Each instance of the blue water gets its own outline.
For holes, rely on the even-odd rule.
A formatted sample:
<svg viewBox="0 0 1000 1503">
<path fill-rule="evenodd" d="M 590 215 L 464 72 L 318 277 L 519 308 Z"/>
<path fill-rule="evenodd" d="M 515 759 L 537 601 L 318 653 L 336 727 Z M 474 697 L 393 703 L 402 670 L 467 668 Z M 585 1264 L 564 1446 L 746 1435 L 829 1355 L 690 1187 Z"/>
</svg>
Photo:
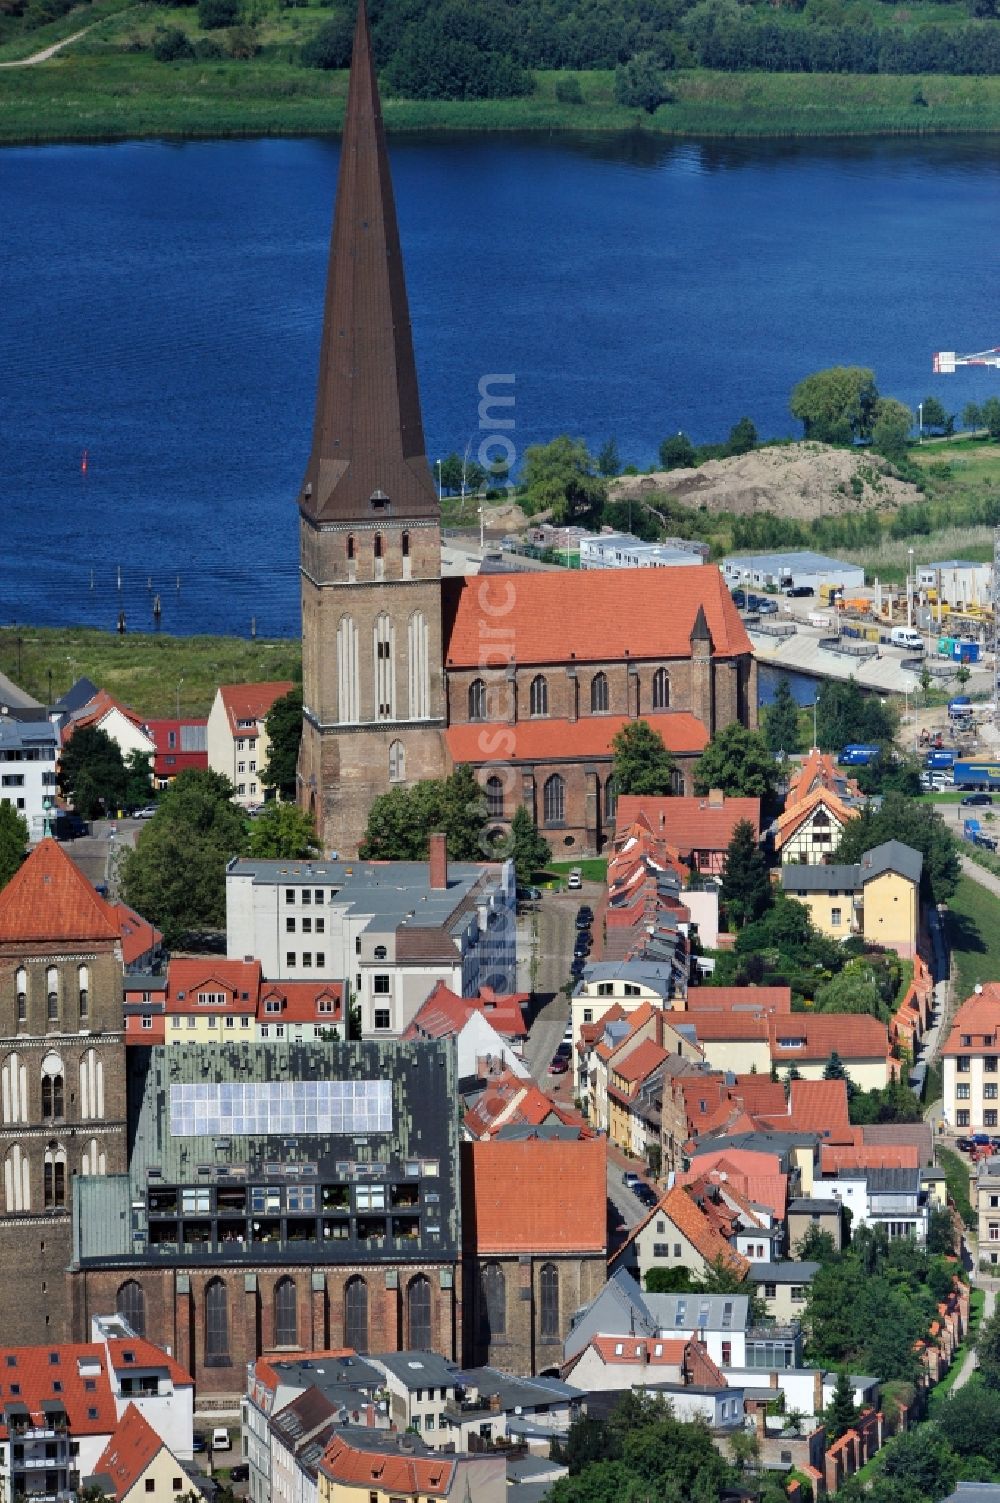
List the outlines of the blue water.
<svg viewBox="0 0 1000 1503">
<path fill-rule="evenodd" d="M 929 359 L 934 348 L 977 349 L 997 342 L 998 154 L 993 140 L 715 145 L 490 138 L 395 140 L 392 150 L 430 458 L 480 443 L 478 382 L 485 373 L 514 374 L 516 451 L 566 430 L 596 446 L 613 433 L 625 460 L 649 463 L 663 435 L 683 428 L 699 440 L 718 439 L 745 412 L 765 435 L 792 433 L 787 392 L 804 373 L 838 361 L 873 365 L 883 388 L 914 404 L 934 389 L 955 409 L 999 389 L 996 372 L 932 379 Z M 7 149 L 0 160 L 0 621 L 114 623 L 121 605 L 132 628 L 150 627 L 152 594 L 161 594 L 165 631 L 233 631 L 288 634 L 298 631 L 295 495 L 307 455 L 338 144 L 322 139 Z"/>
</svg>

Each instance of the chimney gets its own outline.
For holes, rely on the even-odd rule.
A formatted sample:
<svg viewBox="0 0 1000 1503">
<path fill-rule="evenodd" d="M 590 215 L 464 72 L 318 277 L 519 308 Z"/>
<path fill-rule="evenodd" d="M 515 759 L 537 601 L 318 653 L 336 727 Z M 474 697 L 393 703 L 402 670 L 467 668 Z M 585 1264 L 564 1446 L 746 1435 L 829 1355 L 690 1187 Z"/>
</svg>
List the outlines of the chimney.
<svg viewBox="0 0 1000 1503">
<path fill-rule="evenodd" d="M 442 832 L 433 832 L 429 838 L 429 882 L 432 890 L 446 890 L 448 885 L 447 842 L 446 834 Z"/>
</svg>

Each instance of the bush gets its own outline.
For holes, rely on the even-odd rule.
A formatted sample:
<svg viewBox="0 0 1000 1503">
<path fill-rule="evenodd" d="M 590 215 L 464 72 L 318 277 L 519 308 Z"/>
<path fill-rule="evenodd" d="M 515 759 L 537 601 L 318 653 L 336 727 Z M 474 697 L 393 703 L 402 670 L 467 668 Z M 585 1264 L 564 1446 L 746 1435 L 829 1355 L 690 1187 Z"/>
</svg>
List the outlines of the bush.
<svg viewBox="0 0 1000 1503">
<path fill-rule="evenodd" d="M 560 79 L 556 84 L 555 97 L 560 103 L 578 105 L 583 103 L 583 97 L 579 81 L 576 77 Z"/>
<path fill-rule="evenodd" d="M 319 28 L 313 36 L 302 48 L 301 59 L 305 66 L 327 70 L 339 70 L 349 66 L 354 28 L 346 14 L 339 14 Z"/>
<path fill-rule="evenodd" d="M 673 99 L 657 60 L 651 54 L 643 53 L 616 67 L 614 91 L 616 104 L 629 108 L 639 108 L 652 115 L 660 105 Z"/>
<path fill-rule="evenodd" d="M 222 46 L 216 39 L 209 37 L 203 37 L 196 40 L 193 45 L 194 56 L 199 61 L 214 61 L 222 59 L 225 55 Z"/>
<path fill-rule="evenodd" d="M 239 0 L 198 0 L 198 21 L 203 30 L 218 30 L 236 25 L 240 18 L 240 7 Z"/>
<path fill-rule="evenodd" d="M 194 58 L 194 50 L 190 40 L 184 31 L 176 27 L 159 28 L 153 38 L 152 49 L 154 58 L 160 62 L 173 62 Z"/>
<path fill-rule="evenodd" d="M 240 25 L 230 29 L 227 35 L 226 46 L 229 56 L 236 60 L 250 60 L 260 51 L 260 44 L 256 28 L 251 25 Z"/>
</svg>

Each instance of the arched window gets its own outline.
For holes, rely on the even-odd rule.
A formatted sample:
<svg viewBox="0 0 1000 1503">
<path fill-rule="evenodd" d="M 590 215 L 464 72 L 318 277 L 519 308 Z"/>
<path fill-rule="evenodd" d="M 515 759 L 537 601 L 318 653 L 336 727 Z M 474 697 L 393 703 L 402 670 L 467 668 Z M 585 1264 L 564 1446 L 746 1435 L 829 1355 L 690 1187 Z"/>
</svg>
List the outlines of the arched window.
<svg viewBox="0 0 1000 1503">
<path fill-rule="evenodd" d="M 20 1024 L 27 1020 L 27 970 L 23 967 L 19 967 L 16 973 L 16 991 L 17 1019 Z"/>
<path fill-rule="evenodd" d="M 228 1294 L 224 1281 L 220 1278 L 214 1278 L 207 1284 L 205 1292 L 205 1360 L 207 1365 L 227 1365 L 230 1361 Z"/>
<path fill-rule="evenodd" d="M 395 685 L 393 656 L 394 630 L 392 620 L 385 612 L 376 617 L 373 630 L 375 669 L 375 705 L 377 718 L 395 718 Z"/>
<path fill-rule="evenodd" d="M 502 778 L 494 774 L 487 779 L 485 787 L 487 817 L 499 819 L 504 818 L 504 786 Z"/>
<path fill-rule="evenodd" d="M 560 1334 L 559 1305 L 559 1279 L 557 1267 L 552 1263 L 547 1263 L 542 1266 L 540 1273 L 540 1337 L 544 1340 L 557 1340 Z"/>
<path fill-rule="evenodd" d="M 348 535 L 346 541 L 346 556 L 348 561 L 354 561 L 355 557 L 355 541 L 353 535 Z"/>
<path fill-rule="evenodd" d="M 546 715 L 548 711 L 548 698 L 547 681 L 543 675 L 536 675 L 530 686 L 529 702 L 530 714 L 534 716 Z"/>
<path fill-rule="evenodd" d="M 64 1115 L 64 1066 L 59 1054 L 50 1051 L 44 1057 L 41 1063 L 41 1080 L 42 1118 L 47 1121 L 60 1120 Z"/>
<path fill-rule="evenodd" d="M 402 558 L 408 558 L 410 551 L 410 535 L 408 531 L 403 531 L 401 535 L 401 540 Z"/>
<path fill-rule="evenodd" d="M 81 1162 L 81 1174 L 86 1175 L 97 1176 L 106 1174 L 106 1155 L 101 1149 L 96 1138 L 91 1138 L 89 1144 L 84 1150 Z"/>
<path fill-rule="evenodd" d="M 670 689 L 669 676 L 666 670 L 661 667 L 654 672 L 652 684 L 652 709 L 664 709 L 670 706 Z"/>
<path fill-rule="evenodd" d="M 352 618 L 346 615 L 339 621 L 336 641 L 339 708 L 339 719 L 341 723 L 356 723 L 359 719 L 359 656 L 357 628 Z"/>
<path fill-rule="evenodd" d="M 613 776 L 609 776 L 606 781 L 604 790 L 605 816 L 606 820 L 610 821 L 614 819 L 616 811 L 617 799 L 617 793 Z"/>
<path fill-rule="evenodd" d="M 58 1022 L 59 1016 L 58 973 L 56 967 L 48 967 L 46 973 L 47 1017 L 49 1022 Z"/>
<path fill-rule="evenodd" d="M 498 1262 L 491 1261 L 484 1266 L 482 1273 L 482 1290 L 483 1308 L 489 1336 L 494 1339 L 506 1335 L 506 1285 L 504 1271 Z"/>
<path fill-rule="evenodd" d="M 2 1093 L 2 1119 L 4 1123 L 27 1122 L 27 1074 L 26 1067 L 17 1053 L 13 1052 L 5 1059 L 0 1077 L 0 1093 Z"/>
<path fill-rule="evenodd" d="M 79 965 L 78 970 L 78 990 L 79 1018 L 81 1022 L 86 1021 L 89 1011 L 89 973 L 87 965 Z"/>
<path fill-rule="evenodd" d="M 409 1282 L 406 1297 L 407 1345 L 409 1350 L 429 1350 L 432 1344 L 431 1327 L 431 1288 L 429 1279 L 423 1275 L 418 1275 Z"/>
<path fill-rule="evenodd" d="M 603 672 L 599 672 L 591 679 L 591 713 L 607 713 L 609 706 L 608 678 Z"/>
<path fill-rule="evenodd" d="M 366 1281 L 358 1275 L 350 1279 L 345 1287 L 344 1304 L 344 1345 L 358 1352 L 368 1352 L 368 1287 Z"/>
<path fill-rule="evenodd" d="M 274 1341 L 276 1346 L 295 1346 L 298 1341 L 297 1300 L 297 1290 L 294 1280 L 289 1277 L 283 1277 L 278 1281 L 274 1291 Z"/>
<path fill-rule="evenodd" d="M 478 677 L 469 685 L 468 694 L 468 717 L 470 721 L 481 721 L 486 719 L 486 706 L 487 694 L 485 681 Z"/>
<path fill-rule="evenodd" d="M 146 1332 L 145 1295 L 142 1287 L 135 1279 L 129 1279 L 119 1286 L 116 1297 L 116 1310 L 122 1316 L 136 1336 L 144 1337 Z"/>
<path fill-rule="evenodd" d="M 88 1049 L 81 1055 L 79 1073 L 80 1111 L 82 1120 L 101 1120 L 104 1116 L 104 1075 L 103 1062 L 94 1049 Z"/>
<path fill-rule="evenodd" d="M 565 782 L 561 775 L 553 774 L 545 783 L 543 793 L 543 806 L 544 820 L 547 825 L 563 823 L 565 819 Z"/>
<path fill-rule="evenodd" d="M 380 561 L 383 557 L 383 536 L 376 532 L 374 540 L 374 558 Z"/>
<path fill-rule="evenodd" d="M 430 714 L 430 679 L 429 634 L 426 616 L 423 611 L 416 611 L 409 618 L 407 632 L 408 660 L 408 714 L 410 719 L 427 719 Z"/>
<path fill-rule="evenodd" d="M 390 744 L 389 753 L 389 776 L 390 782 L 399 782 L 405 780 L 405 750 L 401 741 L 395 740 Z"/>
<path fill-rule="evenodd" d="M 7 1152 L 4 1166 L 5 1188 L 5 1207 L 8 1212 L 31 1210 L 30 1180 L 30 1168 L 27 1155 L 19 1144 L 15 1144 Z"/>
<path fill-rule="evenodd" d="M 64 1148 L 57 1144 L 49 1144 L 45 1151 L 43 1169 L 43 1197 L 45 1209 L 64 1209 L 66 1204 L 66 1156 Z"/>
</svg>

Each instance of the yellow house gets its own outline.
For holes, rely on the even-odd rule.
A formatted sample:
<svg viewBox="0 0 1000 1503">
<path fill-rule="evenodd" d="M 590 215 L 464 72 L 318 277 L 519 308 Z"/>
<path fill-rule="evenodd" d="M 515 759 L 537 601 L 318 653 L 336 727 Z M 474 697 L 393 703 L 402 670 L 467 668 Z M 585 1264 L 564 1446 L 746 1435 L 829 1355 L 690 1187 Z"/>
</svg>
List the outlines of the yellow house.
<svg viewBox="0 0 1000 1503">
<path fill-rule="evenodd" d="M 430 1451 L 416 1435 L 350 1429 L 334 1434 L 317 1469 L 317 1503 L 442 1503 L 504 1503 L 506 1495 L 506 1461 L 503 1453 L 451 1454 Z"/>
<path fill-rule="evenodd" d="M 865 852 L 858 863 L 847 865 L 792 865 L 781 868 L 780 879 L 783 892 L 805 905 L 815 926 L 831 938 L 842 939 L 859 934 L 870 942 L 912 959 L 916 952 L 920 918 L 919 895 L 922 861 L 921 853 L 893 839 Z"/>
<path fill-rule="evenodd" d="M 183 1496 L 203 1500 L 204 1494 L 135 1405 L 129 1404 L 96 1465 L 94 1476 L 87 1481 L 100 1487 L 105 1496 L 117 1503 L 147 1503 L 174 1503 Z"/>
<path fill-rule="evenodd" d="M 261 776 L 267 764 L 268 748 L 266 717 L 276 701 L 288 693 L 294 686 L 288 681 L 220 686 L 207 720 L 207 751 L 209 768 L 225 776 L 234 784 L 236 802 L 245 807 L 263 804 L 265 795 Z"/>
</svg>

